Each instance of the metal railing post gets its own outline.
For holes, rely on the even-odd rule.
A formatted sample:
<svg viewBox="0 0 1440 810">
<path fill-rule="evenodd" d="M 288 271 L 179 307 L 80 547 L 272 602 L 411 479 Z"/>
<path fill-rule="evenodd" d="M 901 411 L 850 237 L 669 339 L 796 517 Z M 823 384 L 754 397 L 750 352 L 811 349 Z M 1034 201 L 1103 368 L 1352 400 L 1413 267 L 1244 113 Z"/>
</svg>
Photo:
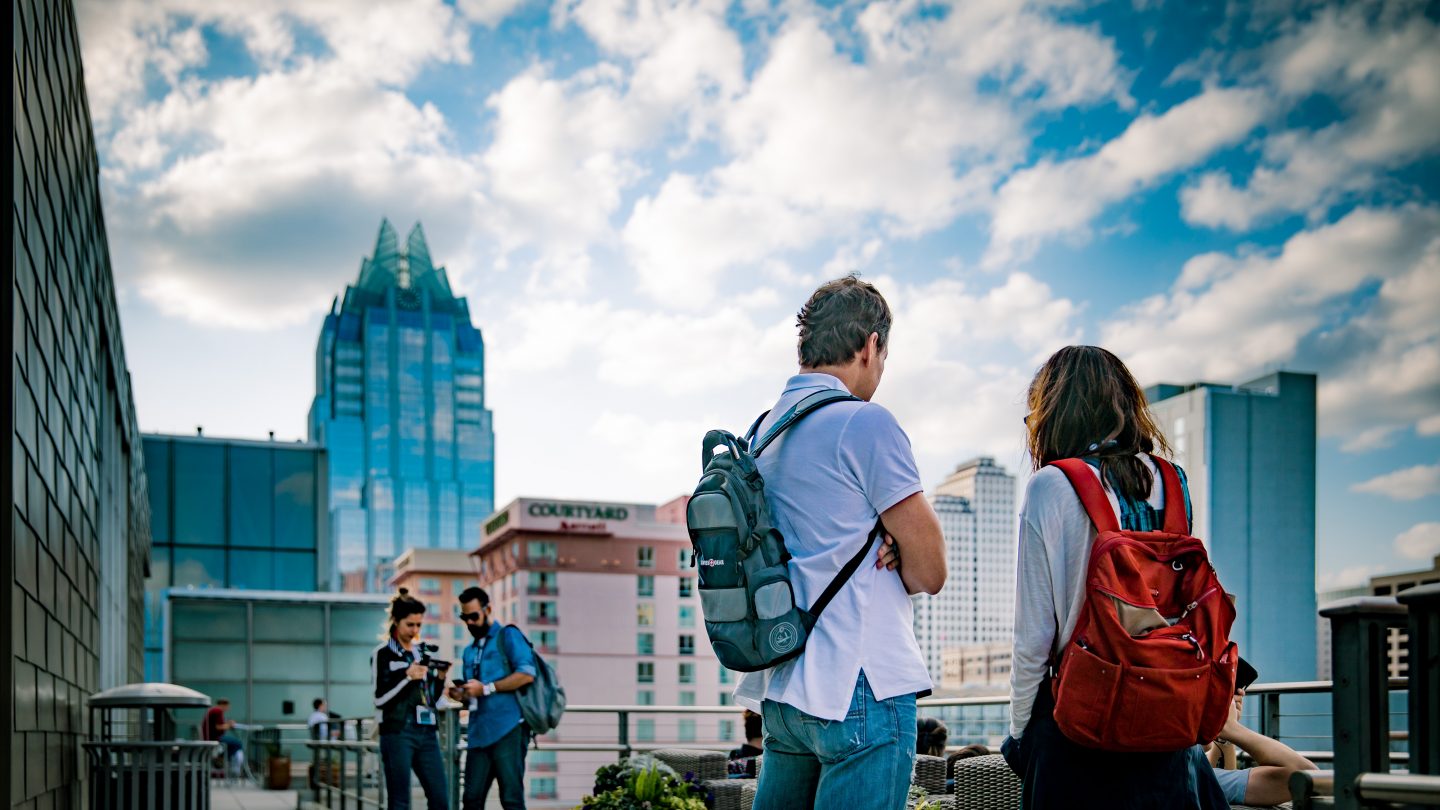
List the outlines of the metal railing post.
<svg viewBox="0 0 1440 810">
<path fill-rule="evenodd" d="M 622 709 L 617 712 L 618 718 L 618 733 L 617 742 L 622 747 L 620 759 L 625 759 L 631 756 L 632 752 L 630 747 L 628 722 L 629 720 L 629 712 Z"/>
<path fill-rule="evenodd" d="M 448 766 L 447 790 L 450 808 L 459 808 L 461 793 L 461 766 L 459 742 L 459 709 L 452 709 L 444 712 L 445 718 L 445 737 L 448 739 L 445 758 Z"/>
<path fill-rule="evenodd" d="M 1259 733 L 1267 737 L 1279 740 L 1280 736 L 1280 705 L 1281 695 L 1277 693 L 1265 693 L 1260 696 Z"/>
<path fill-rule="evenodd" d="M 1408 589 L 1397 596 L 1397 600 L 1408 609 L 1408 693 L 1410 773 L 1440 776 L 1440 583 Z"/>
<path fill-rule="evenodd" d="M 1334 681 L 1332 696 L 1332 716 L 1334 747 L 1334 806 L 1343 810 L 1358 810 L 1361 806 L 1356 791 L 1356 778 L 1363 773 L 1386 773 L 1389 769 L 1388 630 L 1405 622 L 1406 608 L 1392 598 L 1356 597 L 1335 603 L 1322 609 L 1320 615 L 1330 620 L 1332 631 L 1332 670 Z"/>
</svg>

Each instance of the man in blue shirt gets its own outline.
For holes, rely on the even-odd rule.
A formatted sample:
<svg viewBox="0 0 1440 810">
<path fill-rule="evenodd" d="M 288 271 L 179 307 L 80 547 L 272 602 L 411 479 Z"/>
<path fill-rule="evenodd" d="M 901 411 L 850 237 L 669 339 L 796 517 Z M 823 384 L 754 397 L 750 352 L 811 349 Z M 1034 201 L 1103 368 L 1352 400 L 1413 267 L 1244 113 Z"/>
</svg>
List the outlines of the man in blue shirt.
<svg viewBox="0 0 1440 810">
<path fill-rule="evenodd" d="M 506 810 L 522 810 L 525 806 L 523 785 L 524 765 L 529 736 L 515 692 L 535 681 L 536 668 L 532 648 L 519 629 L 492 621 L 489 594 L 477 587 L 470 587 L 459 595 L 460 617 L 474 640 L 463 651 L 463 685 L 450 689 L 451 699 L 468 701 L 469 711 L 463 803 L 464 810 L 480 810 L 484 807 L 492 780 L 498 780 L 502 807 Z"/>
</svg>

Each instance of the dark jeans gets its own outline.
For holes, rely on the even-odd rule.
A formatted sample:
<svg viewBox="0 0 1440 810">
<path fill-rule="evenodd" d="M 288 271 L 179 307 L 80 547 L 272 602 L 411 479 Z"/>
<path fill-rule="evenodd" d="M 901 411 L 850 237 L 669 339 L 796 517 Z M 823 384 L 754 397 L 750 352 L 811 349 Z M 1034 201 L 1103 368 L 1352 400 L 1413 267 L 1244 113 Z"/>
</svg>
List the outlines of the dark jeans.
<svg viewBox="0 0 1440 810">
<path fill-rule="evenodd" d="M 435 727 L 408 723 L 402 731 L 380 735 L 380 746 L 389 810 L 409 810 L 411 803 L 410 771 L 415 773 L 426 796 L 428 810 L 448 810 L 445 775 Z"/>
<path fill-rule="evenodd" d="M 1023 810 L 1228 810 L 1229 805 L 1209 764 L 1198 745 L 1173 752 L 1147 753 L 1106 752 L 1081 746 L 1065 736 L 1053 719 L 1054 701 L 1048 679 L 1040 684 L 1028 725 L 1019 741 L 1007 736 L 1001 753 L 1023 783 L 1022 804 Z"/>
<path fill-rule="evenodd" d="M 492 780 L 498 780 L 502 810 L 524 810 L 525 803 L 523 778 L 528 741 L 528 728 L 522 723 L 491 745 L 477 748 L 467 748 L 463 801 L 463 810 L 483 810 Z"/>
</svg>

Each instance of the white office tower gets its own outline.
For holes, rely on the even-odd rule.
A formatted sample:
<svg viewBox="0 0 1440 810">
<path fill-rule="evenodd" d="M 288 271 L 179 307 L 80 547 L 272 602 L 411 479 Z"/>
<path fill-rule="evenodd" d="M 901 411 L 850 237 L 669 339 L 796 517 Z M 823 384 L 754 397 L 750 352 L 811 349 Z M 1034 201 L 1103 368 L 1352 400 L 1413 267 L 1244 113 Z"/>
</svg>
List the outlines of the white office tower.
<svg viewBox="0 0 1440 810">
<path fill-rule="evenodd" d="M 946 649 L 998 641 L 1009 641 L 1013 634 L 1013 603 L 1016 537 L 1015 478 L 987 456 L 964 462 L 936 488 L 931 500 L 938 515 L 946 545 L 948 576 L 945 587 L 936 596 L 920 595 L 914 596 L 915 634 L 933 679 L 939 684 L 943 676 L 943 654 Z"/>
</svg>

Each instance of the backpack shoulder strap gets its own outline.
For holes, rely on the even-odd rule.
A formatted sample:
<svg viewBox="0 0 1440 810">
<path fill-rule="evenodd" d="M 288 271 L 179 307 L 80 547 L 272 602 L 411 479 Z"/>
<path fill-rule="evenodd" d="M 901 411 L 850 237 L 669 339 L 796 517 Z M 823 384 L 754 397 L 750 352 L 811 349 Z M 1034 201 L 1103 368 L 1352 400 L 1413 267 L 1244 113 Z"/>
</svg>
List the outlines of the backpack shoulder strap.
<svg viewBox="0 0 1440 810">
<path fill-rule="evenodd" d="M 1119 531 L 1121 526 L 1098 478 L 1087 463 L 1081 459 L 1072 458 L 1050 462 L 1048 466 L 1056 467 L 1062 471 L 1070 482 L 1088 515 L 1098 532 Z"/>
<path fill-rule="evenodd" d="M 878 519 L 876 525 L 871 531 L 864 546 L 849 560 L 845 564 L 809 609 L 810 614 L 817 620 L 828 605 L 858 569 L 860 565 L 866 558 L 876 539 L 884 533 L 883 523 Z"/>
<path fill-rule="evenodd" d="M 1163 530 L 1168 533 L 1186 535 L 1191 531 L 1186 511 L 1186 496 L 1184 488 L 1174 465 L 1168 461 L 1157 456 L 1150 455 L 1160 472 L 1165 502 L 1163 521 Z"/>
<path fill-rule="evenodd" d="M 806 416 L 824 406 L 841 401 L 862 401 L 846 391 L 838 389 L 826 389 L 804 397 L 783 414 L 752 449 L 752 457 L 756 457 L 785 431 L 792 427 Z M 758 421 L 753 429 L 758 429 Z"/>
</svg>

